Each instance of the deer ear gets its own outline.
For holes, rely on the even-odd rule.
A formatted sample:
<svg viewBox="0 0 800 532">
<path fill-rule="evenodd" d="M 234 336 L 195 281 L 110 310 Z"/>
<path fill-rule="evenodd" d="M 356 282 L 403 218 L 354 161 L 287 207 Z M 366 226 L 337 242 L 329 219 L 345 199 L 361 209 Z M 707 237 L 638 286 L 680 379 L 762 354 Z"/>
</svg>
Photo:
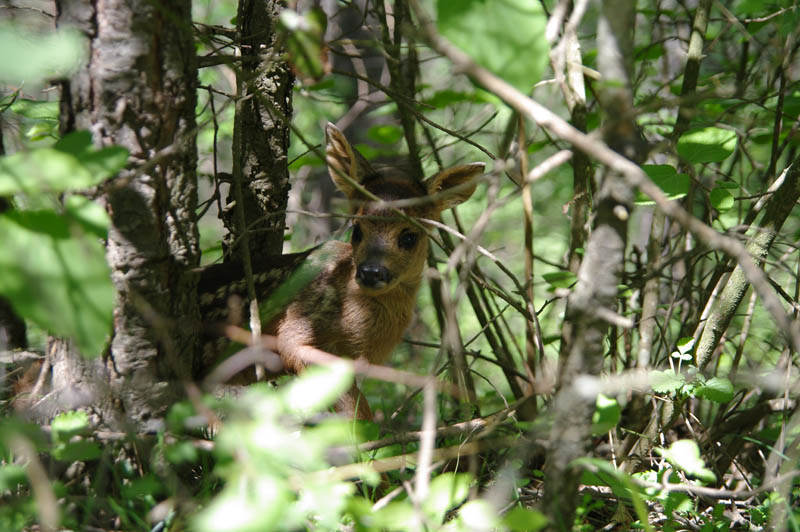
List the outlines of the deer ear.
<svg viewBox="0 0 800 532">
<path fill-rule="evenodd" d="M 338 189 L 351 199 L 355 196 L 355 189 L 343 176 L 347 176 L 352 180 L 360 184 L 366 176 L 374 172 L 366 160 L 356 149 L 351 146 L 341 131 L 331 123 L 327 123 L 326 130 L 326 160 L 331 178 Z"/>
<path fill-rule="evenodd" d="M 436 195 L 436 202 L 439 210 L 445 210 L 454 207 L 468 199 L 474 192 L 477 186 L 477 177 L 484 173 L 485 162 L 454 166 L 446 169 L 425 180 L 425 185 L 429 196 Z"/>
</svg>

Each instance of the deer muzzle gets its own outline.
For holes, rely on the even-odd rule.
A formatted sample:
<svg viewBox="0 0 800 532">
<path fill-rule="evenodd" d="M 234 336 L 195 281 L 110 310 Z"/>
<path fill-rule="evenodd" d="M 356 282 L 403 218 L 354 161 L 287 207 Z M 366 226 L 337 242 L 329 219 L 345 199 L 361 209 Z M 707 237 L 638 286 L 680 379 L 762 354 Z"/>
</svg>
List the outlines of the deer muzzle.
<svg viewBox="0 0 800 532">
<path fill-rule="evenodd" d="M 392 280 L 392 275 L 388 269 L 380 263 L 371 261 L 365 261 L 357 266 L 356 277 L 357 281 L 362 287 L 375 290 L 383 288 Z"/>
</svg>

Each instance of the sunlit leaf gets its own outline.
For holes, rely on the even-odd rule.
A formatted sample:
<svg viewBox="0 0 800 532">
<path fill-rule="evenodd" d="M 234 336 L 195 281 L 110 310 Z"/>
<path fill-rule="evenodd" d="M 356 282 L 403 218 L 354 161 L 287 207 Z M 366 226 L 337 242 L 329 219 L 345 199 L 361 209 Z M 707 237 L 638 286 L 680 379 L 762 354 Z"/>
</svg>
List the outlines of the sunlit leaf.
<svg viewBox="0 0 800 532">
<path fill-rule="evenodd" d="M 458 511 L 458 520 L 462 526 L 462 530 L 472 530 L 487 531 L 496 529 L 499 518 L 497 511 L 490 502 L 484 499 L 474 499 L 463 505 Z"/>
<path fill-rule="evenodd" d="M 523 0 L 437 0 L 436 7 L 438 30 L 448 39 L 467 53 L 478 63 L 506 80 L 524 93 L 530 92 L 534 84 L 539 81 L 549 61 L 548 46 L 544 33 L 547 20 L 540 3 Z"/>
<path fill-rule="evenodd" d="M 84 356 L 96 356 L 101 352 L 111 329 L 111 315 L 113 307 L 113 291 L 103 243 L 94 235 L 83 233 L 79 223 L 67 215 L 61 215 L 51 211 L 10 211 L 0 215 L 0 232 L 3 236 L 3 244 L 0 249 L 0 291 L 11 303 L 18 314 L 32 321 L 45 330 L 61 336 L 72 338 Z"/>
<path fill-rule="evenodd" d="M 670 393 L 678 391 L 686 382 L 685 376 L 683 374 L 677 373 L 671 370 L 656 370 L 650 372 L 650 383 L 654 392 L 659 393 Z"/>
<path fill-rule="evenodd" d="M 643 165 L 642 168 L 648 176 L 664 193 L 669 200 L 679 199 L 685 196 L 688 192 L 690 184 L 690 179 L 688 175 L 684 173 L 677 173 L 676 169 L 669 165 Z M 639 205 L 647 205 L 654 204 L 654 201 L 646 195 L 639 191 L 636 198 L 635 203 Z"/>
<path fill-rule="evenodd" d="M 592 420 L 592 434 L 597 435 L 604 434 L 613 429 L 617 424 L 621 417 L 621 408 L 616 399 L 607 397 L 602 394 L 598 394 L 596 401 L 596 408 Z"/>
<path fill-rule="evenodd" d="M 732 154 L 736 147 L 737 139 L 735 131 L 713 127 L 704 127 L 686 132 L 678 139 L 677 146 L 678 154 L 689 163 L 701 163 L 720 162 Z"/>
<path fill-rule="evenodd" d="M 102 450 L 98 443 L 90 440 L 78 440 L 59 444 L 54 447 L 51 452 L 52 456 L 57 459 L 65 462 L 86 461 L 96 460 L 102 456 Z"/>
<path fill-rule="evenodd" d="M 734 388 L 732 383 L 727 377 L 713 377 L 695 389 L 695 395 L 715 402 L 724 403 L 731 401 L 734 395 Z"/>
<path fill-rule="evenodd" d="M 453 507 L 462 503 L 466 498 L 469 493 L 469 488 L 472 481 L 472 476 L 468 474 L 442 473 L 431 480 L 428 497 L 423 501 L 423 508 L 425 512 L 433 522 L 442 523 L 446 512 Z"/>
<path fill-rule="evenodd" d="M 21 485 L 27 482 L 27 476 L 23 467 L 16 464 L 6 464 L 4 465 L 0 465 L 0 492 L 17 489 Z"/>
<path fill-rule="evenodd" d="M 0 56 L 0 82 L 16 85 L 24 83 L 34 84 L 55 77 L 65 77 L 78 67 L 85 56 L 83 38 L 77 30 L 62 30 L 46 33 L 34 31 L 22 24 L 17 25 L 7 22 L 0 25 L 0 48 L 3 52 Z"/>
<path fill-rule="evenodd" d="M 735 201 L 734 195 L 730 192 L 731 188 L 720 183 L 712 189 L 709 195 L 709 200 L 711 204 L 718 212 L 723 213 L 734 207 Z"/>
<path fill-rule="evenodd" d="M 11 111 L 26 118 L 40 120 L 45 120 L 53 122 L 58 122 L 59 116 L 59 101 L 41 101 L 22 98 L 17 98 L 9 107 Z"/>
<path fill-rule="evenodd" d="M 321 411 L 332 405 L 343 393 L 349 389 L 353 382 L 353 368 L 348 364 L 342 362 L 325 366 L 312 367 L 306 370 L 303 375 L 293 380 L 286 388 L 286 404 L 290 410 L 300 414 L 307 415 Z"/>
<path fill-rule="evenodd" d="M 569 288 L 577 282 L 577 275 L 569 271 L 559 271 L 542 274 L 542 278 L 548 283 L 550 291 L 560 288 Z"/>
<path fill-rule="evenodd" d="M 672 443 L 668 449 L 656 448 L 656 451 L 663 456 L 674 466 L 682 470 L 689 475 L 697 478 L 706 482 L 713 482 L 717 479 L 712 471 L 706 467 L 705 463 L 702 458 L 697 443 L 692 440 L 679 440 Z"/>
<path fill-rule="evenodd" d="M 73 436 L 85 433 L 89 430 L 89 422 L 87 412 L 79 411 L 71 411 L 62 413 L 56 416 L 51 423 L 51 432 L 53 441 L 58 442 L 68 441 Z"/>
<path fill-rule="evenodd" d="M 113 176 L 125 166 L 128 158 L 128 151 L 123 147 L 112 146 L 97 150 L 92 149 L 90 134 L 85 131 L 78 131 L 65 136 L 51 148 L 39 148 L 27 151 L 22 151 L 0 158 L 0 195 L 12 195 L 20 193 L 35 194 L 45 192 L 58 193 L 70 190 L 79 190 L 93 186 Z"/>
<path fill-rule="evenodd" d="M 503 518 L 502 524 L 507 527 L 513 532 L 535 532 L 546 527 L 548 520 L 540 511 L 516 506 L 509 511 Z"/>
</svg>

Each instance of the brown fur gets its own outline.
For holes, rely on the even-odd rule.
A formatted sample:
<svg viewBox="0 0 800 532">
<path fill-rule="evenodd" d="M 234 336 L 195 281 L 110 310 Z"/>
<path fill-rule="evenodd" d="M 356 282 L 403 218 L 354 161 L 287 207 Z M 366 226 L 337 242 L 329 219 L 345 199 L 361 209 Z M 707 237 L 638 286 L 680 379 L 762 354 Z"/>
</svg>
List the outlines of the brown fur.
<svg viewBox="0 0 800 532">
<path fill-rule="evenodd" d="M 321 261 L 322 272 L 268 329 L 277 336 L 279 353 L 287 368 L 295 372 L 301 372 L 305 365 L 301 352 L 305 345 L 352 359 L 362 358 L 372 363 L 384 363 L 400 340 L 411 318 L 427 257 L 427 232 L 385 205 L 370 202 L 352 183 L 356 183 L 384 201 L 420 200 L 400 209 L 407 215 L 416 218 L 438 219 L 441 211 L 467 200 L 475 190 L 475 178 L 483 172 L 484 163 L 458 166 L 442 171 L 421 184 L 401 175 L 377 172 L 348 142 L 336 127 L 329 123 L 326 129 L 327 146 L 326 155 L 331 177 L 338 188 L 346 194 L 355 217 L 352 243 L 330 241 L 315 254 L 315 260 Z M 371 411 L 356 386 L 338 404 L 339 410 L 362 419 L 371 419 Z"/>
</svg>

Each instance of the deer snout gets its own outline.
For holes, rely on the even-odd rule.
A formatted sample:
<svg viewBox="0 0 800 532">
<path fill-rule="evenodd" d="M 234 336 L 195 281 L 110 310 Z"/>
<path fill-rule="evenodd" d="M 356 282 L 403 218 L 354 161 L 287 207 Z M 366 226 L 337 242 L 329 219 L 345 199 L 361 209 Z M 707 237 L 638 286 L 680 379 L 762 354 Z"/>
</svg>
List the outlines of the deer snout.
<svg viewBox="0 0 800 532">
<path fill-rule="evenodd" d="M 384 287 L 392 280 L 392 276 L 388 269 L 380 263 L 370 262 L 364 262 L 358 265 L 356 273 L 356 279 L 361 286 L 372 289 L 379 289 Z"/>
</svg>

